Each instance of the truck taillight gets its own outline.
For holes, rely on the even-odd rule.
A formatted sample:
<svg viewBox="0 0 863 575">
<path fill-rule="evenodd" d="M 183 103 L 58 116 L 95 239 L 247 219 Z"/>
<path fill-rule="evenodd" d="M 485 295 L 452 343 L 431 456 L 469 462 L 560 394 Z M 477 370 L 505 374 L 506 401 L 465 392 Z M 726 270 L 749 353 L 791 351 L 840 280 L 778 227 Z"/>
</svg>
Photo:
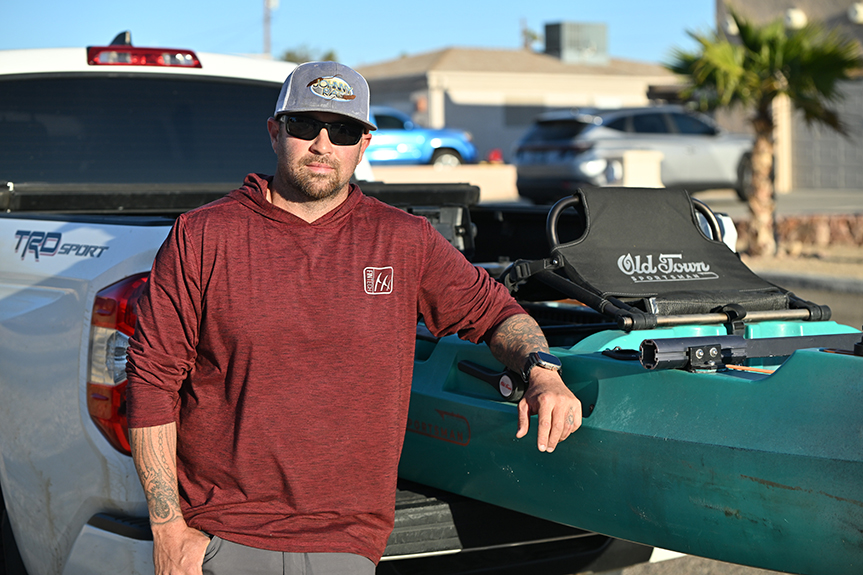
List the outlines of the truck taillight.
<svg viewBox="0 0 863 575">
<path fill-rule="evenodd" d="M 196 54 L 190 50 L 155 48 L 142 48 L 118 45 L 99 47 L 87 47 L 87 60 L 89 65 L 118 65 L 199 68 L 203 67 Z"/>
<path fill-rule="evenodd" d="M 134 332 L 136 320 L 136 306 L 149 275 L 145 273 L 129 277 L 97 293 L 94 304 L 91 325 L 87 395 L 87 404 L 89 413 L 94 422 L 111 445 L 124 454 L 131 455 L 126 414 L 126 354 L 129 338 Z"/>
</svg>

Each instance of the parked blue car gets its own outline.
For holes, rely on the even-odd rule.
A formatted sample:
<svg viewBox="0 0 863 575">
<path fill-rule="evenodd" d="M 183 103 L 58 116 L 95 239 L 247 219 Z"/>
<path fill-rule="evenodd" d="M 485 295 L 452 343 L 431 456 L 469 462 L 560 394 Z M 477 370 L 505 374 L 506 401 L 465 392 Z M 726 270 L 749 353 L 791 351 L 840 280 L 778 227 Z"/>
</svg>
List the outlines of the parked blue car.
<svg viewBox="0 0 863 575">
<path fill-rule="evenodd" d="M 407 114 L 392 108 L 380 106 L 370 106 L 371 120 L 378 128 L 373 134 L 371 142 L 364 155 L 372 165 L 421 164 L 432 164 L 438 166 L 449 166 L 475 162 L 477 153 L 470 134 L 462 130 L 425 128 L 415 124 Z"/>
</svg>

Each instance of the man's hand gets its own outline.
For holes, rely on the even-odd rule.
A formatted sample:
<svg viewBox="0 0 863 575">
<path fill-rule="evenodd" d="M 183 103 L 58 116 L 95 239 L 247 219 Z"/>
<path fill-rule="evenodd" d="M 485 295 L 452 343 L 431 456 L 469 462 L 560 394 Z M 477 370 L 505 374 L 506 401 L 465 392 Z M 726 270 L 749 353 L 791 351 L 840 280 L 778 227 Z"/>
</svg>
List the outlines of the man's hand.
<svg viewBox="0 0 863 575">
<path fill-rule="evenodd" d="M 177 520 L 169 523 L 153 526 L 155 575 L 201 575 L 204 556 L 210 540 L 205 534 L 198 530 L 187 526 L 183 520 Z"/>
<path fill-rule="evenodd" d="M 530 370 L 530 381 L 527 391 L 518 404 L 518 429 L 515 437 L 523 438 L 529 430 L 529 419 L 531 415 L 538 414 L 538 435 L 537 446 L 540 451 L 552 452 L 560 441 L 564 440 L 581 425 L 582 415 L 582 407 L 580 402 L 564 384 L 558 372 L 537 367 Z"/>
<path fill-rule="evenodd" d="M 535 367 L 528 372 L 530 380 L 527 392 L 518 405 L 518 428 L 516 436 L 520 438 L 527 434 L 529 427 L 529 416 L 538 413 L 538 450 L 552 452 L 559 442 L 564 440 L 581 425 L 582 411 L 580 402 L 566 386 L 558 372 L 540 367 Z M 514 371 L 521 373 L 531 351 L 549 351 L 548 344 L 539 325 L 528 314 L 518 314 L 509 317 L 495 327 L 489 338 L 489 347 L 494 357 Z"/>
</svg>

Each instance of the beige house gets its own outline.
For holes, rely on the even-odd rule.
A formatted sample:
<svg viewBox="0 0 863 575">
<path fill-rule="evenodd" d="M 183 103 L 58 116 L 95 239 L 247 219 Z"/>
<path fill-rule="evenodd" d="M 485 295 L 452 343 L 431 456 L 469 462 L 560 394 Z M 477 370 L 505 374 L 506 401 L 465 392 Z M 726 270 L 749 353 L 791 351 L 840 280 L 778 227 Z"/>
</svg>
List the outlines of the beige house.
<svg viewBox="0 0 863 575">
<path fill-rule="evenodd" d="M 481 159 L 485 159 L 492 150 L 499 150 L 507 162 L 512 159 L 512 146 L 530 125 L 534 117 L 543 111 L 578 106 L 612 107 L 645 105 L 649 103 L 648 92 L 651 86 L 675 84 L 677 79 L 660 65 L 602 57 L 602 51 L 589 51 L 593 58 L 565 58 L 523 50 L 447 48 L 438 51 L 415 55 L 359 68 L 370 84 L 372 104 L 392 106 L 412 115 L 418 123 L 432 127 L 449 127 L 465 129 L 472 133 Z"/>
</svg>

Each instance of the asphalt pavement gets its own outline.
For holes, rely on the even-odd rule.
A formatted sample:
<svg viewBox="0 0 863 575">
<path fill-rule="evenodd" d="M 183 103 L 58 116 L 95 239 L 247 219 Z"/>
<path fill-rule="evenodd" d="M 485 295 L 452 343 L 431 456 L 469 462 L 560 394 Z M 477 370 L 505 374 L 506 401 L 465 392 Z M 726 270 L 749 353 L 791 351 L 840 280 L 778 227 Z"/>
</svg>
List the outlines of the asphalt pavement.
<svg viewBox="0 0 863 575">
<path fill-rule="evenodd" d="M 780 572 L 765 570 L 717 561 L 691 556 L 682 557 L 654 563 L 646 563 L 630 567 L 616 573 L 613 575 L 781 575 Z M 610 572 L 602 575 L 612 575 Z"/>
</svg>

